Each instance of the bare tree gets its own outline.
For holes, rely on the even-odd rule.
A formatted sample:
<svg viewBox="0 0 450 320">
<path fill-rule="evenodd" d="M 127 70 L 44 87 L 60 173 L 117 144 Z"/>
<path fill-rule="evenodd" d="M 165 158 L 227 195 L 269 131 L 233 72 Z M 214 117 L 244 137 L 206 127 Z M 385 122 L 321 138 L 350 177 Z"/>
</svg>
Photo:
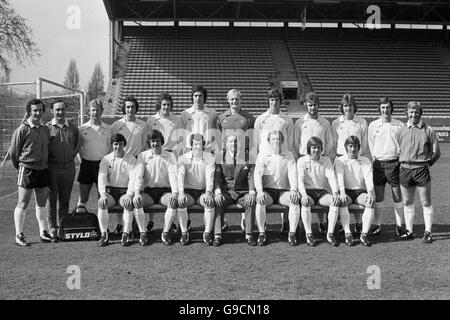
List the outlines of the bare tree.
<svg viewBox="0 0 450 320">
<path fill-rule="evenodd" d="M 9 76 L 12 69 L 12 64 L 17 63 L 24 66 L 26 62 L 31 62 L 36 57 L 41 55 L 36 42 L 32 41 L 32 29 L 26 24 L 26 20 L 18 14 L 16 10 L 11 7 L 8 0 L 0 0 L 0 79 L 5 82 L 9 81 Z"/>
<path fill-rule="evenodd" d="M 71 59 L 66 74 L 64 81 L 64 85 L 68 87 L 76 89 L 80 89 L 79 80 L 79 74 L 76 63 L 75 59 Z"/>
<path fill-rule="evenodd" d="M 95 99 L 100 95 L 104 93 L 104 76 L 100 63 L 97 63 L 94 68 L 94 70 L 90 81 L 89 82 L 87 91 L 90 93 L 90 97 L 91 99 Z"/>
</svg>

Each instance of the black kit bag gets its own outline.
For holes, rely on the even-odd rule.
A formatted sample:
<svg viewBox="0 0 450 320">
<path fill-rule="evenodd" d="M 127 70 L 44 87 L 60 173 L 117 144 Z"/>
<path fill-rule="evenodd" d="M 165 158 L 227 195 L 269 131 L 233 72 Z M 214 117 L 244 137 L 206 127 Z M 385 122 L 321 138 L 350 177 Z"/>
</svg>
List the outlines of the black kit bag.
<svg viewBox="0 0 450 320">
<path fill-rule="evenodd" d="M 83 206 L 79 206 L 70 213 L 62 218 L 60 222 L 59 234 L 61 241 L 71 241 L 94 240 L 98 240 L 101 234 L 99 226 L 98 219 L 96 215 L 87 211 L 87 209 Z M 77 211 L 81 209 L 84 211 Z"/>
</svg>

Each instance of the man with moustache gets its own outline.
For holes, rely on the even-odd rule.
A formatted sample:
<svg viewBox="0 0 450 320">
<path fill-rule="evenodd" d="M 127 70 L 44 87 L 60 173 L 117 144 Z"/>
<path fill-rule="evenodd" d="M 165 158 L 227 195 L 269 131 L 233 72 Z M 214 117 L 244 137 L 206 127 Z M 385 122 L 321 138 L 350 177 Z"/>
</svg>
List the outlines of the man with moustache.
<svg viewBox="0 0 450 320">
<path fill-rule="evenodd" d="M 50 138 L 48 162 L 50 180 L 49 193 L 49 215 L 48 220 L 50 231 L 53 243 L 58 241 L 57 230 L 59 222 L 62 218 L 68 214 L 69 208 L 70 197 L 76 172 L 74 159 L 78 152 L 79 148 L 79 132 L 77 126 L 68 121 L 65 117 L 67 107 L 64 101 L 58 100 L 51 105 L 51 111 L 53 115 L 53 119 L 47 123 L 50 133 Z M 57 203 L 59 204 L 58 210 Z"/>
</svg>

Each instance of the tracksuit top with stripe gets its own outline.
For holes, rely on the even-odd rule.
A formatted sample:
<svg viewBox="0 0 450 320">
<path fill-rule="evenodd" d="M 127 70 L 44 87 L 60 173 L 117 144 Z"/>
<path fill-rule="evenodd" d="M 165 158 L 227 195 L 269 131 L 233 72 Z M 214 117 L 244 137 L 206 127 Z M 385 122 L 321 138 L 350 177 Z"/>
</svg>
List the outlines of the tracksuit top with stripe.
<svg viewBox="0 0 450 320">
<path fill-rule="evenodd" d="M 11 159 L 15 168 L 23 167 L 35 170 L 43 170 L 48 168 L 48 153 L 50 134 L 48 128 L 44 125 L 35 126 L 31 124 L 29 120 L 28 120 L 13 132 L 11 143 Z"/>
</svg>

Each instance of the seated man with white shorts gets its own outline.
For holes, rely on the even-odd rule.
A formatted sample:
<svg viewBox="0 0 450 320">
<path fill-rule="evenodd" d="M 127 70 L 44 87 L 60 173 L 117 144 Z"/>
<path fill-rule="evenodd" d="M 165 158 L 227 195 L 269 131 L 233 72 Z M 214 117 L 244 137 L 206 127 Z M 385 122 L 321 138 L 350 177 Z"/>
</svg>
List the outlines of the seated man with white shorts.
<svg viewBox="0 0 450 320">
<path fill-rule="evenodd" d="M 300 216 L 300 208 L 299 204 L 300 196 L 297 190 L 297 173 L 296 162 L 293 154 L 289 151 L 281 152 L 281 147 L 284 141 L 284 136 L 282 132 L 278 130 L 273 130 L 268 134 L 267 138 L 269 145 L 269 151 L 259 153 L 256 161 L 254 177 L 255 188 L 257 192 L 255 215 L 259 233 L 257 244 L 263 246 L 267 244 L 267 240 L 265 228 L 266 220 L 266 207 L 274 203 L 289 207 L 289 212 L 288 216 L 289 224 L 289 228 L 288 241 L 291 246 L 297 245 L 296 232 Z"/>
<path fill-rule="evenodd" d="M 323 141 L 318 137 L 313 136 L 307 142 L 306 150 L 308 155 L 302 157 L 297 161 L 298 181 L 298 188 L 301 195 L 301 216 L 305 230 L 307 235 L 312 234 L 311 225 L 311 207 L 316 204 L 323 206 L 329 207 L 328 218 L 327 242 L 334 247 L 338 245 L 334 235 L 334 230 L 339 212 L 339 190 L 332 163 L 330 158 L 321 155 L 323 148 Z M 311 246 L 315 245 L 315 242 L 311 235 L 312 241 L 306 243 Z M 331 186 L 332 195 L 328 190 Z"/>
<path fill-rule="evenodd" d="M 161 149 L 165 141 L 162 133 L 157 130 L 153 130 L 148 134 L 147 139 L 150 149 L 140 153 L 138 156 L 135 176 L 133 204 L 135 208 L 135 213 L 139 217 L 143 217 L 142 221 L 138 222 L 138 226 L 145 226 L 145 219 L 144 208 L 158 202 L 166 207 L 164 227 L 161 237 L 162 242 L 167 245 L 173 244 L 169 234 L 170 228 L 176 215 L 178 196 L 177 171 L 177 167 L 175 155 L 168 151 Z M 141 232 L 145 232 L 144 228 L 139 227 Z"/>
<path fill-rule="evenodd" d="M 213 155 L 204 151 L 205 141 L 201 134 L 195 133 L 190 135 L 189 140 L 191 151 L 184 154 L 179 158 L 178 177 L 178 190 L 179 192 L 177 213 L 182 234 L 180 242 L 183 246 L 189 244 L 190 240 L 187 224 L 188 218 L 187 209 L 197 203 L 204 207 L 204 219 L 205 227 L 203 235 L 203 240 L 207 246 L 211 246 L 213 241 L 211 235 L 212 230 L 214 226 L 215 208 L 214 196 L 213 192 L 215 169 L 215 159 Z"/>
<path fill-rule="evenodd" d="M 108 209 L 118 204 L 123 208 L 123 215 L 124 227 L 121 242 L 123 246 L 130 246 L 129 235 L 132 229 L 133 213 L 133 182 L 132 175 L 136 162 L 136 158 L 124 151 L 126 140 L 124 136 L 120 134 L 114 134 L 111 138 L 112 152 L 108 154 L 101 160 L 100 165 L 98 179 L 98 186 L 100 197 L 98 201 L 98 217 L 101 233 L 99 245 L 103 247 L 107 245 L 109 241 L 107 229 L 109 224 L 109 214 Z M 140 241 L 141 245 L 146 242 L 146 232 L 140 234 L 142 235 Z"/>
<path fill-rule="evenodd" d="M 374 204 L 375 194 L 373 180 L 372 164 L 368 158 L 358 154 L 361 146 L 359 138 L 355 136 L 349 136 L 345 141 L 344 146 L 347 153 L 337 158 L 334 165 L 340 192 L 341 205 L 340 210 L 339 217 L 345 232 L 345 241 L 348 246 L 353 246 L 353 238 L 350 229 L 350 218 L 348 209 L 348 205 L 354 203 L 365 206 L 362 218 L 362 231 L 360 237 L 361 244 L 367 247 L 371 246 L 368 235 L 374 215 Z"/>
</svg>

